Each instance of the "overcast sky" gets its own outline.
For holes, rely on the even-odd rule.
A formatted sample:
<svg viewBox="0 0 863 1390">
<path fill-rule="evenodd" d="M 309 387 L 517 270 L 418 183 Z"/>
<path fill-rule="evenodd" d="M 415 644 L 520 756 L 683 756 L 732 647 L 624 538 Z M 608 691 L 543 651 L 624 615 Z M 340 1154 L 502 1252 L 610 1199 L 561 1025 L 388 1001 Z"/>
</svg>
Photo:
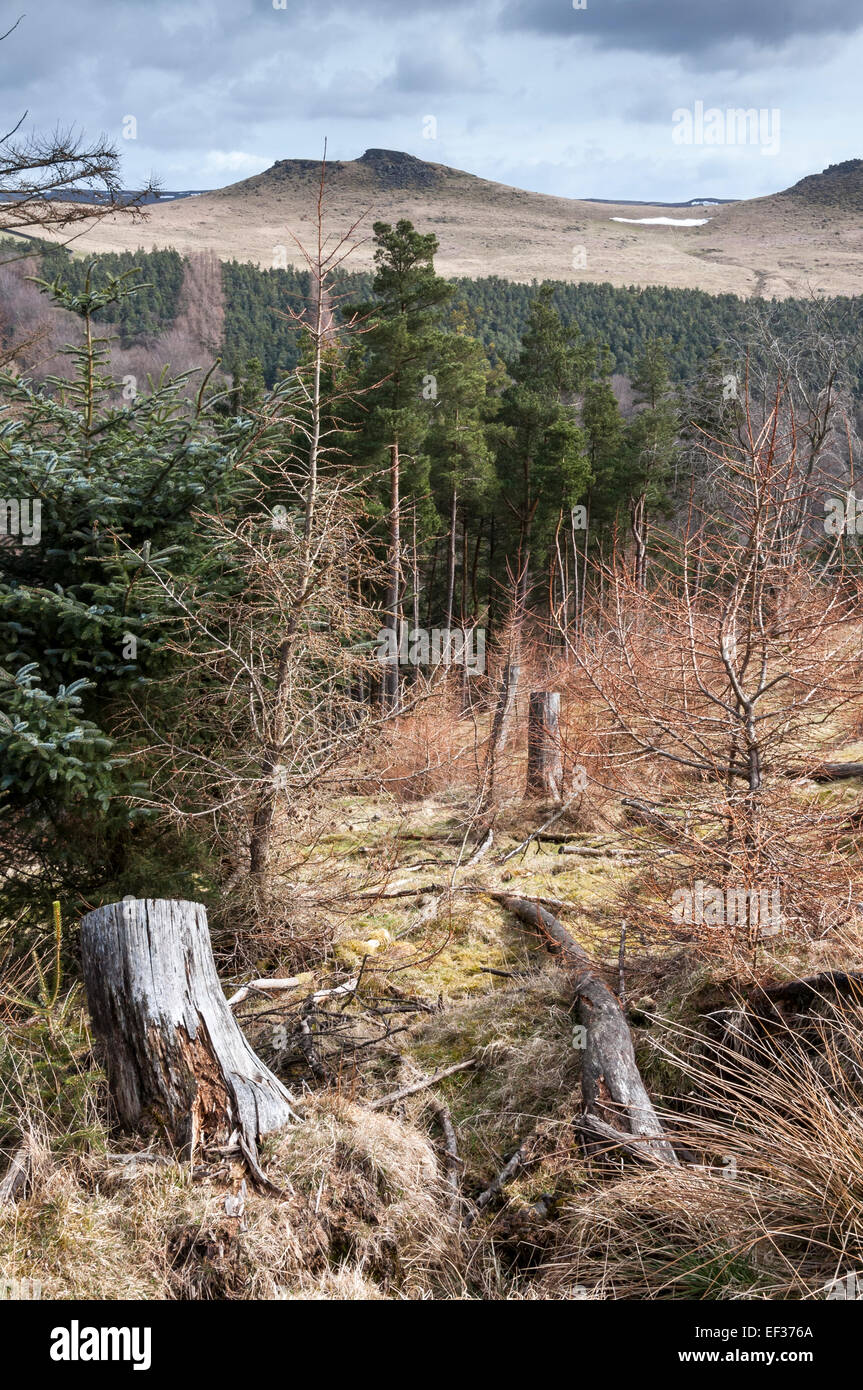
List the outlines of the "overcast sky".
<svg viewBox="0 0 863 1390">
<path fill-rule="evenodd" d="M 398 149 L 508 184 L 564 196 L 675 200 L 698 196 L 745 197 L 775 191 L 832 162 L 863 155 L 859 94 L 863 55 L 862 0 L 589 0 L 579 9 L 569 0 L 238 0 L 32 0 L 0 1 L 0 31 L 24 13 L 20 26 L 0 47 L 0 104 L 4 131 L 27 109 L 27 124 L 41 128 L 73 122 L 88 134 L 114 137 L 123 153 L 124 182 L 130 187 L 154 172 L 166 189 L 218 187 L 262 170 L 279 158 L 319 157 L 326 135 L 331 158 L 352 159 L 371 146 Z M 752 107 L 780 113 L 778 151 L 769 154 L 757 144 L 678 144 L 672 138 L 673 112 L 706 108 Z M 124 118 L 135 117 L 137 138 L 123 139 Z"/>
</svg>

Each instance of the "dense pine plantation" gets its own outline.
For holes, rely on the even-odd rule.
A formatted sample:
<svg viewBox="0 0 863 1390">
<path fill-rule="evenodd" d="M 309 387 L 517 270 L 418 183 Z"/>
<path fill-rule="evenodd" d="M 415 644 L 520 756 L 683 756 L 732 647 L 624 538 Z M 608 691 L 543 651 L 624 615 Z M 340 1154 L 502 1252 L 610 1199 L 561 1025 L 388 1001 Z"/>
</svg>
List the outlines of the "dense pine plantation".
<svg viewBox="0 0 863 1390">
<path fill-rule="evenodd" d="M 741 297 L 654 286 L 624 290 L 606 284 L 554 282 L 553 304 L 566 328 L 608 348 L 612 373 L 630 375 L 649 341 L 660 337 L 670 344 L 669 369 L 675 382 L 692 381 L 704 368 L 720 343 L 747 344 L 759 317 L 767 320 L 778 335 L 791 341 L 805 329 L 812 306 L 805 300 L 777 300 L 760 305 L 760 315 Z M 298 333 L 286 314 L 287 306 L 309 302 L 309 272 L 298 268 L 266 269 L 233 261 L 222 264 L 225 325 L 220 350 L 227 371 L 241 370 L 251 357 L 260 361 L 265 381 L 270 387 L 282 372 L 295 368 L 299 353 Z M 133 253 L 100 253 L 94 260 L 104 275 L 140 268 L 142 287 L 133 298 L 105 309 L 103 321 L 112 325 L 125 343 L 168 329 L 178 314 L 183 274 L 182 258 L 174 250 Z M 480 339 L 492 363 L 507 363 L 517 356 L 529 313 L 541 286 L 493 278 L 453 281 L 455 296 L 466 307 L 472 335 Z M 820 317 L 829 331 L 854 343 L 860 335 L 863 298 L 820 300 Z M 81 285 L 88 261 L 55 245 L 36 241 L 43 277 L 61 275 L 71 288 Z M 339 269 L 332 278 L 339 295 L 362 299 L 370 293 L 373 276 Z M 858 348 L 849 366 L 859 391 L 863 390 L 863 362 Z"/>
</svg>

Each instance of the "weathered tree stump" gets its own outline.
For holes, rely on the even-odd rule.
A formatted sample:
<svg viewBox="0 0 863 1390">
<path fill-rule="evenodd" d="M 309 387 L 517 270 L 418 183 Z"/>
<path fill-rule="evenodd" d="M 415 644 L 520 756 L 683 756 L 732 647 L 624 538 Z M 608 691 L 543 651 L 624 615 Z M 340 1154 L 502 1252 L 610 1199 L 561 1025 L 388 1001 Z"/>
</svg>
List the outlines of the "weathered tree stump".
<svg viewBox="0 0 863 1390">
<path fill-rule="evenodd" d="M 110 1087 L 121 1125 L 130 1129 L 163 1128 L 179 1147 L 224 1143 L 236 1130 L 252 1156 L 260 1136 L 284 1126 L 295 1117 L 289 1092 L 256 1056 L 229 1009 L 216 972 L 204 906 L 188 901 L 126 899 L 86 914 L 80 927 L 83 971 L 93 1029 L 104 1052 Z"/>
<path fill-rule="evenodd" d="M 563 785 L 563 770 L 559 739 L 560 693 L 548 691 L 533 691 L 529 696 L 527 794 L 560 801 Z"/>
</svg>

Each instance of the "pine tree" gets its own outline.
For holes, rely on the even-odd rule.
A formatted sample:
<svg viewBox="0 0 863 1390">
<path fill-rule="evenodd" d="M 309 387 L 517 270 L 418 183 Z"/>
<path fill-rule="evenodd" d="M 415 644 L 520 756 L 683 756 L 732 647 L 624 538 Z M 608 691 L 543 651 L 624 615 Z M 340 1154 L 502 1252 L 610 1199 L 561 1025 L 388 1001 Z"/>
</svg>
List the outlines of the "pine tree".
<svg viewBox="0 0 863 1390">
<path fill-rule="evenodd" d="M 636 587 L 645 588 L 650 514 L 668 506 L 668 488 L 677 450 L 679 415 L 671 390 L 666 340 L 657 339 L 648 344 L 637 365 L 632 385 L 642 399 L 643 407 L 634 417 L 627 432 L 628 453 L 630 526 L 635 548 L 633 573 Z"/>
<path fill-rule="evenodd" d="M 518 360 L 510 367 L 512 383 L 503 395 L 496 458 L 504 501 L 517 528 L 516 570 L 519 576 L 519 601 L 523 605 L 529 590 L 532 563 L 544 561 L 561 514 L 581 498 L 590 480 L 590 467 L 584 451 L 585 438 L 575 419 L 574 407 L 564 401 L 581 388 L 593 359 L 593 349 L 573 342 L 552 303 L 552 287 L 543 286 L 533 305 Z"/>
<path fill-rule="evenodd" d="M 235 485 L 237 456 L 233 446 L 211 434 L 185 396 L 186 377 L 162 379 L 146 393 L 130 380 L 114 382 L 107 369 L 109 339 L 98 335 L 97 317 L 135 292 L 129 271 L 97 285 L 90 269 L 76 293 L 58 280 L 40 283 L 55 304 L 79 319 L 81 343 L 66 350 L 74 369 L 67 377 L 53 376 L 39 388 L 18 377 L 0 376 L 4 421 L 0 427 L 0 495 L 39 520 L 38 534 L 8 537 L 0 552 L 0 822 L 26 855 L 98 877 L 98 843 L 106 843 L 114 825 L 129 825 L 130 812 L 119 796 L 133 789 L 126 748 L 115 729 L 117 708 L 147 695 L 150 679 L 166 670 L 159 623 L 169 615 L 155 611 L 142 593 L 140 554 L 156 567 L 179 555 L 184 568 L 195 564 L 196 553 L 190 515 L 202 499 L 222 496 Z M 88 856 L 74 850 L 75 828 L 87 825 L 93 838 Z"/>
<path fill-rule="evenodd" d="M 374 301 L 348 309 L 366 322 L 362 389 L 370 392 L 360 438 L 353 445 L 354 456 L 387 475 L 389 496 L 383 504 L 388 517 L 388 561 L 389 581 L 385 598 L 386 624 L 397 639 L 401 613 L 403 543 L 401 532 L 403 497 L 409 497 L 417 507 L 427 503 L 430 495 L 429 460 L 423 449 L 431 425 L 437 391 L 433 365 L 440 311 L 452 295 L 452 287 L 434 272 L 434 258 L 438 245 L 435 235 L 418 233 L 409 221 L 401 220 L 394 227 L 382 222 L 374 223 L 376 275 L 373 284 Z M 398 666 L 391 662 L 384 665 L 384 699 L 392 708 L 398 704 Z"/>
<path fill-rule="evenodd" d="M 455 600 L 458 520 L 461 513 L 464 557 L 466 557 L 471 521 L 479 526 L 492 505 L 495 491 L 494 463 L 488 435 L 488 424 L 497 408 L 495 390 L 501 375 L 494 371 L 480 343 L 469 335 L 470 322 L 462 307 L 449 318 L 448 331 L 438 333 L 432 353 L 436 391 L 435 407 L 425 446 L 431 462 L 431 482 L 446 534 L 446 561 L 443 612 L 445 628 L 452 628 Z M 469 568 L 463 561 L 462 574 L 461 617 L 465 620 L 474 605 L 468 603 Z"/>
</svg>

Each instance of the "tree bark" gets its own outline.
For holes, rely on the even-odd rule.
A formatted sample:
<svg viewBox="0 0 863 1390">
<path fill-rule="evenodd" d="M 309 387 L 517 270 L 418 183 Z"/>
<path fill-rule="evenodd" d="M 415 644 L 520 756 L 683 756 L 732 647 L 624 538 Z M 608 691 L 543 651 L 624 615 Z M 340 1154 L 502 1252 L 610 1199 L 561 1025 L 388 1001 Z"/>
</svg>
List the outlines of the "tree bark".
<svg viewBox="0 0 863 1390">
<path fill-rule="evenodd" d="M 646 509 L 646 498 L 643 494 L 631 502 L 631 530 L 635 544 L 635 554 L 633 568 L 633 576 L 636 589 L 642 593 L 646 588 L 647 540 Z"/>
<path fill-rule="evenodd" d="M 527 796 L 538 796 L 557 801 L 561 800 L 563 781 L 563 770 L 559 737 L 560 697 L 559 692 L 533 691 L 529 696 Z"/>
<path fill-rule="evenodd" d="M 188 901 L 127 899 L 87 913 L 81 924 L 82 965 L 91 1020 L 106 1061 L 110 1088 L 121 1124 L 128 1129 L 162 1127 L 179 1147 L 226 1142 L 235 1130 L 253 1155 L 259 1138 L 295 1119 L 290 1093 L 255 1055 L 231 1013 L 216 973 L 204 906 Z"/>
<path fill-rule="evenodd" d="M 506 663 L 490 732 L 488 751 L 483 775 L 484 785 L 481 809 L 481 814 L 485 814 L 494 799 L 497 764 L 497 756 L 505 747 L 507 741 L 515 703 L 520 669 L 519 661 L 510 659 Z"/>
<path fill-rule="evenodd" d="M 397 440 L 391 447 L 390 483 L 391 487 L 389 578 L 387 597 L 387 625 L 393 632 L 396 651 L 398 651 L 400 631 L 401 540 L 400 535 L 400 466 L 399 445 Z M 399 659 L 397 655 L 384 665 L 383 680 L 384 703 L 389 710 L 397 710 L 399 701 Z"/>
<path fill-rule="evenodd" d="M 499 697 L 494 716 L 491 738 L 495 752 L 504 751 L 508 740 L 514 709 L 521 663 L 516 659 L 507 661 L 504 669 Z"/>
<path fill-rule="evenodd" d="M 457 501 L 457 488 L 453 485 L 451 497 L 449 529 L 447 539 L 447 591 L 445 611 L 445 626 L 448 632 L 452 627 L 454 607 L 456 559 Z"/>
<path fill-rule="evenodd" d="M 634 1138 L 655 1160 L 676 1165 L 677 1158 L 666 1136 L 642 1081 L 635 1059 L 630 1029 L 618 1002 L 599 974 L 591 959 L 553 915 L 534 901 L 495 891 L 491 896 L 542 936 L 549 950 L 564 957 L 575 970 L 574 980 L 579 1020 L 585 1031 L 582 1070 L 582 1101 L 585 1114 L 623 1133 L 620 1145 L 630 1149 Z M 608 1129 L 603 1129 L 603 1150 L 608 1150 Z"/>
</svg>

